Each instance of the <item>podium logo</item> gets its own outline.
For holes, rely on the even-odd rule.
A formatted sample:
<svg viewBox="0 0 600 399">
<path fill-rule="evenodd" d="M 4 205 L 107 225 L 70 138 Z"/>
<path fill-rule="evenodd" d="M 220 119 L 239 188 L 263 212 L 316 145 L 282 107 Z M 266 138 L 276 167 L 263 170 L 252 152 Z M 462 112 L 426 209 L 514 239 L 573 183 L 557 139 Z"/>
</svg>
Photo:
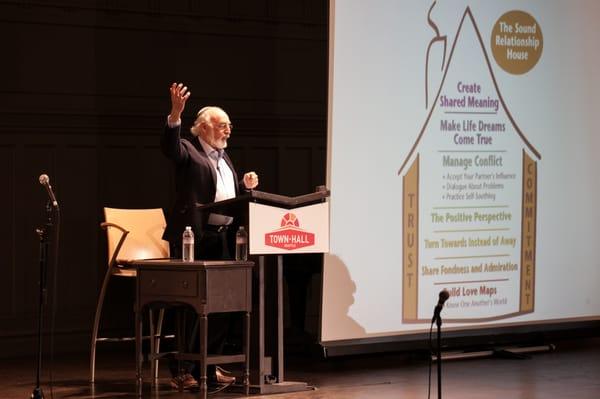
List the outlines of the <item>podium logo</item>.
<svg viewBox="0 0 600 399">
<path fill-rule="evenodd" d="M 291 213 L 287 213 L 281 218 L 280 228 L 272 232 L 265 234 L 265 245 L 282 249 L 293 250 L 314 245 L 315 241 L 314 234 L 301 229 L 299 221 L 295 214 Z"/>
</svg>

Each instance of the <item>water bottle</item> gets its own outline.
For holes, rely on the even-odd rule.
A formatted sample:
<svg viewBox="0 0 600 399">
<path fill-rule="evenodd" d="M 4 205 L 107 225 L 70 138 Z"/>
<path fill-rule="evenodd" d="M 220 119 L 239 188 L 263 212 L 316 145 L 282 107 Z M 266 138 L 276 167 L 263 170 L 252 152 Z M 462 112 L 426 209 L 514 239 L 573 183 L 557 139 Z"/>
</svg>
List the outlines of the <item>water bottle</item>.
<svg viewBox="0 0 600 399">
<path fill-rule="evenodd" d="M 186 226 L 185 230 L 182 236 L 182 260 L 185 262 L 194 262 L 194 234 L 190 226 Z"/>
<path fill-rule="evenodd" d="M 235 261 L 247 261 L 248 255 L 248 236 L 247 232 L 244 227 L 245 226 L 240 226 L 236 234 L 236 248 Z"/>
</svg>

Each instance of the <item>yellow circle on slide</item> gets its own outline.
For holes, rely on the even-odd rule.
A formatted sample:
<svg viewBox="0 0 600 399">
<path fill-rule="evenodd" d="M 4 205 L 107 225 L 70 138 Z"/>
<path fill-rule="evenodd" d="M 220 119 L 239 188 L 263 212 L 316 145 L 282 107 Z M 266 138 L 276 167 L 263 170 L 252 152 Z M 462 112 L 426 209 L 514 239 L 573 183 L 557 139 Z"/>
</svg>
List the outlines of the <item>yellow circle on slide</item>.
<svg viewBox="0 0 600 399">
<path fill-rule="evenodd" d="M 499 66 L 508 73 L 519 75 L 530 71 L 537 63 L 541 57 L 543 46 L 543 37 L 541 28 L 535 19 L 529 14 L 523 11 L 517 10 L 513 10 L 502 15 L 497 21 L 492 29 L 491 38 L 491 47 L 494 58 Z"/>
</svg>

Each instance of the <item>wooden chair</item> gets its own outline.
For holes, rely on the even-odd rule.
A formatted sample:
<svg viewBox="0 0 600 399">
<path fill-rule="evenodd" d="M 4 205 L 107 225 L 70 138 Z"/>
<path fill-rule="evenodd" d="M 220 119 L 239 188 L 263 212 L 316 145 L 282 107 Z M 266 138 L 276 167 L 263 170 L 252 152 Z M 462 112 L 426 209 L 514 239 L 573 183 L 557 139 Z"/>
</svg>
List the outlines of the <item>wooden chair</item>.
<svg viewBox="0 0 600 399">
<path fill-rule="evenodd" d="M 162 209 L 126 209 L 104 208 L 105 222 L 101 223 L 101 227 L 107 231 L 108 266 L 99 295 L 95 315 L 91 341 L 90 372 L 90 382 L 94 382 L 95 376 L 96 345 L 101 342 L 113 342 L 134 341 L 136 337 L 98 337 L 102 309 L 106 294 L 108 285 L 112 277 L 136 278 L 136 269 L 131 266 L 131 260 L 163 258 L 169 258 L 169 243 L 161 239 L 166 223 Z M 149 334 L 146 338 L 150 339 L 150 353 L 157 353 L 159 349 L 164 312 L 162 308 L 158 313 L 158 320 L 154 323 L 154 311 L 149 311 Z M 158 377 L 158 359 L 152 362 L 152 373 L 155 382 Z"/>
</svg>

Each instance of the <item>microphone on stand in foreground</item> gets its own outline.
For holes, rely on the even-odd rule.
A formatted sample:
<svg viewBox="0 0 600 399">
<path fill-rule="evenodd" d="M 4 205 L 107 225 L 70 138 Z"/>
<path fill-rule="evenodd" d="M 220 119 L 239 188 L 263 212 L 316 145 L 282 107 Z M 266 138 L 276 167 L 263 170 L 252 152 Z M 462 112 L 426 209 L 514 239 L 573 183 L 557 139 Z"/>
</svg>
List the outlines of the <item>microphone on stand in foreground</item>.
<svg viewBox="0 0 600 399">
<path fill-rule="evenodd" d="M 50 180 L 48 176 L 49 175 L 43 174 L 39 176 L 39 182 L 45 187 L 47 191 L 53 206 L 58 209 L 58 203 L 55 196 L 49 181 Z"/>
<path fill-rule="evenodd" d="M 440 314 L 445 302 L 449 299 L 450 295 L 448 291 L 444 288 L 439 294 L 439 299 L 437 304 L 434 309 L 434 314 L 431 323 L 434 323 L 440 316 Z"/>
</svg>

